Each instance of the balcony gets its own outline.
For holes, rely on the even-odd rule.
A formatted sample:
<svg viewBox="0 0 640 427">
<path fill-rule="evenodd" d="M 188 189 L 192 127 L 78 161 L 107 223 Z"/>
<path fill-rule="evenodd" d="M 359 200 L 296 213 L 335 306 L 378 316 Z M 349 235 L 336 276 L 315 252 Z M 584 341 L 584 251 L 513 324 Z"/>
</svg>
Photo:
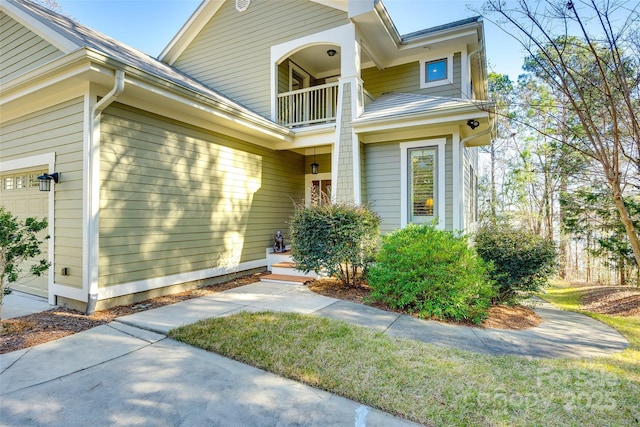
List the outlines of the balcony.
<svg viewBox="0 0 640 427">
<path fill-rule="evenodd" d="M 279 94 L 277 106 L 278 118 L 278 123 L 284 126 L 291 127 L 307 126 L 309 125 L 334 122 L 336 118 L 337 103 L 338 97 L 338 83 L 336 82 L 302 89 Z"/>
</svg>

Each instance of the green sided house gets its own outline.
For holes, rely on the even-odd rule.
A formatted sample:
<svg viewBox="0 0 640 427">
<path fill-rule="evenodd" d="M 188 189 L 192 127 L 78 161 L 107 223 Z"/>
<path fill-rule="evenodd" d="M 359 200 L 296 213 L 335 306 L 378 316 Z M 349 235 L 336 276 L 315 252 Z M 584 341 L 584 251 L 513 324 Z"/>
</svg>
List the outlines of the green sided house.
<svg viewBox="0 0 640 427">
<path fill-rule="evenodd" d="M 274 230 L 285 229 L 295 201 L 316 201 L 321 190 L 335 201 L 369 205 L 381 216 L 383 233 L 413 223 L 435 221 L 446 230 L 472 230 L 476 220 L 477 146 L 490 144 L 493 122 L 488 103 L 483 24 L 480 18 L 472 18 L 400 36 L 380 0 L 205 0 L 157 59 L 26 0 L 3 0 L 0 6 L 0 203 L 18 216 L 49 217 L 47 256 L 53 265 L 45 277 L 20 283 L 14 288 L 49 298 L 49 302 L 88 310 L 155 296 L 243 271 L 264 270 L 268 263 L 264 248 L 272 246 Z M 49 191 L 39 191 L 39 176 L 59 174 Z"/>
</svg>

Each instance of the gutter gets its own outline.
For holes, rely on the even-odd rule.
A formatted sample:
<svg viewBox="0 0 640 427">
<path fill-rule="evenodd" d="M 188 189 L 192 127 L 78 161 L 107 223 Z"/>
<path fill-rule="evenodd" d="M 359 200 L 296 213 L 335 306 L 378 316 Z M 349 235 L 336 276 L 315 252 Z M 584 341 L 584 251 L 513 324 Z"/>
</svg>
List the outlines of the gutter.
<svg viewBox="0 0 640 427">
<path fill-rule="evenodd" d="M 479 134 L 470 135 L 460 140 L 460 144 L 464 144 L 469 141 L 482 136 L 493 133 L 495 127 L 496 121 L 496 119 L 492 120 L 491 115 L 491 113 L 489 113 L 489 127 L 485 130 L 481 132 L 477 133 Z"/>
<path fill-rule="evenodd" d="M 88 150 L 88 171 L 87 204 L 88 220 L 87 233 L 88 257 L 85 276 L 88 283 L 88 295 L 86 311 L 85 315 L 92 315 L 95 311 L 99 293 L 98 285 L 99 261 L 99 217 L 100 195 L 100 129 L 101 113 L 123 93 L 125 84 L 125 74 L 123 70 L 115 70 L 114 87 L 98 102 L 92 107 L 90 118 L 91 122 L 89 131 L 90 139 Z"/>
</svg>

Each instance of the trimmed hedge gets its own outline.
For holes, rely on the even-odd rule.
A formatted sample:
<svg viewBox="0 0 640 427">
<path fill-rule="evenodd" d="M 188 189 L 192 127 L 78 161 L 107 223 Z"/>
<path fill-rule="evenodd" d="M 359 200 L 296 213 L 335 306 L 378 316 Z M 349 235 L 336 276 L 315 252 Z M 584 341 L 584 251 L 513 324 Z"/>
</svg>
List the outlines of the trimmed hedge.
<svg viewBox="0 0 640 427">
<path fill-rule="evenodd" d="M 515 303 L 539 291 L 546 285 L 549 278 L 555 271 L 557 256 L 556 244 L 551 240 L 542 238 L 535 234 L 525 231 L 516 229 L 505 223 L 483 225 L 475 234 L 476 251 L 485 261 L 493 264 L 493 269 L 491 275 L 496 284 L 497 291 L 496 302 L 505 303 Z"/>
<path fill-rule="evenodd" d="M 297 263 L 297 268 L 306 272 L 313 271 L 317 273 L 324 273 L 336 277 L 346 285 L 351 286 L 359 284 L 366 275 L 369 264 L 373 261 L 377 244 L 380 220 L 378 216 L 366 207 L 343 204 L 322 204 L 309 207 L 297 206 L 290 223 L 290 234 L 292 241 L 292 258 Z"/>
<path fill-rule="evenodd" d="M 411 225 L 383 237 L 383 245 L 377 256 L 375 264 L 371 266 L 368 277 L 371 290 L 370 299 L 388 304 L 392 308 L 407 310 L 424 318 L 446 319 L 479 323 L 486 317 L 494 292 L 485 263 L 469 246 L 466 238 L 451 232 L 437 230 L 433 225 Z"/>
</svg>

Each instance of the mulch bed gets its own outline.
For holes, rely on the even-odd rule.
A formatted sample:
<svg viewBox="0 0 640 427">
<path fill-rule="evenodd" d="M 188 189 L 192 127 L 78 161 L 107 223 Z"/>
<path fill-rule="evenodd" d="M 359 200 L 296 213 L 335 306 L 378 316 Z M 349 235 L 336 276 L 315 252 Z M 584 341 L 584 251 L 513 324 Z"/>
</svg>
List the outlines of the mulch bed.
<svg viewBox="0 0 640 427">
<path fill-rule="evenodd" d="M 501 306 L 492 306 L 488 312 L 488 317 L 480 326 L 484 328 L 519 330 L 531 328 L 537 326 L 542 320 L 533 309 L 522 305 L 514 306 Z M 349 301 L 368 305 L 388 311 L 392 311 L 407 314 L 400 310 L 393 309 L 384 304 L 378 303 L 368 303 L 364 302 L 365 298 L 369 295 L 370 291 L 369 287 L 365 285 L 357 287 L 350 287 L 346 288 L 334 280 L 329 280 L 325 279 L 311 282 L 307 286 L 314 292 L 323 295 Z M 470 323 L 462 323 L 469 326 L 477 326 Z"/>
<path fill-rule="evenodd" d="M 240 277 L 223 283 L 211 285 L 167 296 L 163 296 L 132 304 L 99 311 L 90 316 L 65 308 L 59 308 L 18 318 L 3 320 L 0 325 L 0 354 L 30 347 L 105 324 L 119 317 L 203 296 L 210 295 L 258 281 L 263 273 Z M 640 290 L 632 287 L 608 286 L 597 286 L 589 289 L 583 299 L 583 309 L 593 312 L 626 316 L 640 316 Z M 542 321 L 531 308 L 523 306 L 495 306 L 490 309 L 488 318 L 482 323 L 480 327 L 512 330 L 525 329 L 537 326 Z M 370 305 L 377 308 L 399 312 L 381 304 L 369 303 L 364 302 L 371 289 L 365 286 L 346 288 L 333 280 L 321 280 L 308 283 L 310 290 L 319 294 L 357 303 Z"/>
</svg>

